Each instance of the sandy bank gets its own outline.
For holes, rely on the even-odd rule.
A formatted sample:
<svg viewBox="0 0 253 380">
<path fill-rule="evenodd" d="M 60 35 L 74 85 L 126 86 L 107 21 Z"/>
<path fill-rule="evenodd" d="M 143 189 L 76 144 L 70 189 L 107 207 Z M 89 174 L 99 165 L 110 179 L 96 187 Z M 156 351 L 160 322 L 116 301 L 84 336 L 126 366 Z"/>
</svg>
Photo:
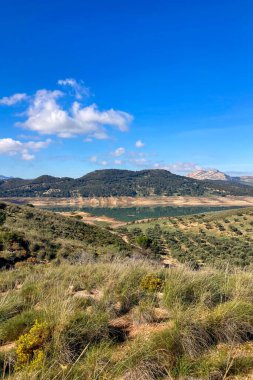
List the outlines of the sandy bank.
<svg viewBox="0 0 253 380">
<path fill-rule="evenodd" d="M 220 196 L 205 197 L 175 196 L 173 197 L 130 197 L 86 198 L 0 198 L 1 201 L 5 201 L 21 203 L 30 203 L 36 206 L 81 206 L 104 207 L 118 207 L 141 206 L 168 205 L 166 206 L 253 206 L 253 197 L 236 196 L 218 197 Z"/>
</svg>

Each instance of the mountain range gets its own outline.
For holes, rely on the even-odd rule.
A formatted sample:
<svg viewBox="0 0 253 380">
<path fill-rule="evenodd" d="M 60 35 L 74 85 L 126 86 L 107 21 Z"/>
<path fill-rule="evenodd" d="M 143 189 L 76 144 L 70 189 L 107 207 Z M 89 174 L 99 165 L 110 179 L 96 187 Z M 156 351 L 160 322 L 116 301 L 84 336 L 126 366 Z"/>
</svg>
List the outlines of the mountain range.
<svg viewBox="0 0 253 380">
<path fill-rule="evenodd" d="M 253 196 L 253 188 L 238 181 L 210 180 L 203 180 L 177 175 L 162 169 L 136 171 L 112 169 L 97 170 L 76 179 L 65 177 L 60 178 L 47 175 L 44 175 L 34 179 L 24 179 L 16 178 L 0 181 L 0 197 L 93 197 L 130 196 L 134 197 L 139 196 L 199 196 L 218 195 Z"/>
<path fill-rule="evenodd" d="M 193 172 L 187 175 L 188 179 L 189 178 L 200 180 L 215 180 L 222 181 L 235 182 L 248 185 L 253 185 L 253 176 L 238 176 L 234 177 L 227 174 L 216 169 L 207 170 L 203 169 L 201 169 Z"/>
</svg>

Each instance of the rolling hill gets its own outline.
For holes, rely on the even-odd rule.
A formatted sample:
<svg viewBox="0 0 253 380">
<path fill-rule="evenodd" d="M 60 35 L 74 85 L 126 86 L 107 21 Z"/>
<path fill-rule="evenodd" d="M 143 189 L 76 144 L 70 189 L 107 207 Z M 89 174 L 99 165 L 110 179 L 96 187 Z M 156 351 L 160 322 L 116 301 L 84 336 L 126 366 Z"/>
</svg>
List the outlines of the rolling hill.
<svg viewBox="0 0 253 380">
<path fill-rule="evenodd" d="M 253 263 L 253 208 L 241 208 L 243 209 L 229 210 L 182 217 L 174 217 L 155 219 L 129 224 L 127 227 L 134 242 L 140 235 L 144 242 L 149 242 L 149 248 L 154 255 L 166 254 L 182 263 L 192 263 L 193 267 L 198 267 L 199 263 L 220 266 L 221 264 L 225 265 L 248 266 L 252 267 Z"/>
<path fill-rule="evenodd" d="M 119 236 L 99 227 L 86 224 L 75 218 L 65 217 L 59 214 L 34 208 L 28 205 L 22 206 L 4 203 L 0 203 L 0 267 L 10 266 L 15 263 L 30 260 L 49 260 L 53 259 L 75 261 L 81 261 L 95 255 L 107 253 L 111 254 L 126 251 L 131 251 L 131 247 L 126 244 Z"/>
<path fill-rule="evenodd" d="M 20 259 L 10 270 L 0 270 L 0 378 L 16 380 L 38 379 L 137 380 L 173 379 L 220 380 L 226 379 L 235 380 L 252 378 L 253 368 L 253 308 L 252 239 L 253 209 L 237 210 L 194 216 L 162 219 L 128 226 L 132 239 L 149 253 L 153 251 L 159 260 L 163 249 L 177 259 L 177 265 L 163 268 L 160 261 L 150 260 L 150 256 L 120 259 L 120 247 L 125 247 L 118 237 L 106 231 L 48 212 L 38 210 L 30 206 L 19 206 L 1 203 L 0 213 L 1 227 L 0 239 L 1 255 L 19 255 Z M 119 252 L 116 260 L 102 260 L 102 255 L 92 260 L 84 260 L 77 254 L 90 248 Z M 225 257 L 226 270 L 212 267 L 216 260 L 222 263 Z M 250 266 L 242 270 L 227 263 Z M 199 261 L 211 263 L 211 267 L 199 265 Z M 44 256 L 43 244 L 51 257 Z M 187 262 L 191 267 L 178 263 Z"/>
<path fill-rule="evenodd" d="M 165 170 L 148 170 L 134 171 L 126 170 L 108 169 L 106 170 L 98 170 L 87 174 L 82 177 L 75 179 L 67 177 L 59 178 L 46 175 L 33 179 L 11 179 L 7 181 L 0 181 L 0 197 L 99 197 L 122 196 L 174 196 L 172 195 L 191 196 L 218 195 L 253 196 L 253 187 L 236 182 L 207 180 L 203 181 L 182 176 L 177 175 Z"/>
</svg>

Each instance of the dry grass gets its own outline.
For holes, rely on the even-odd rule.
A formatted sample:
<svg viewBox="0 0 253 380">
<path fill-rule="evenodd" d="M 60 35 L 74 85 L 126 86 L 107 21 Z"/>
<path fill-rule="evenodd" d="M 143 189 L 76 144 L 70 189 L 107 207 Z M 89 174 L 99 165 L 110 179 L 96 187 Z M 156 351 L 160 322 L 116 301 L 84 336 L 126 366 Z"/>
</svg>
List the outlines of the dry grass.
<svg viewBox="0 0 253 380">
<path fill-rule="evenodd" d="M 89 263 L 85 265 L 31 266 L 0 272 L 0 351 L 1 375 L 3 379 L 19 380 L 34 379 L 48 380 L 59 379 L 85 379 L 89 380 L 102 379 L 148 380 L 157 379 L 186 379 L 191 377 L 197 379 L 223 379 L 248 374 L 253 368 L 252 353 L 248 348 L 253 335 L 253 273 L 240 270 L 230 270 L 225 273 L 209 268 L 196 272 L 185 267 L 168 270 L 146 261 L 125 260 L 111 263 Z M 36 320 L 40 323 L 46 323 L 50 331 L 49 339 L 43 349 L 45 357 L 42 367 L 34 370 L 29 364 L 22 370 L 15 370 L 15 352 L 18 338 L 30 331 Z M 141 283 L 148 275 L 161 279 L 162 286 L 158 289 L 144 289 Z M 99 294 L 99 297 L 89 297 L 90 294 Z M 87 296 L 77 297 L 78 292 Z"/>
</svg>

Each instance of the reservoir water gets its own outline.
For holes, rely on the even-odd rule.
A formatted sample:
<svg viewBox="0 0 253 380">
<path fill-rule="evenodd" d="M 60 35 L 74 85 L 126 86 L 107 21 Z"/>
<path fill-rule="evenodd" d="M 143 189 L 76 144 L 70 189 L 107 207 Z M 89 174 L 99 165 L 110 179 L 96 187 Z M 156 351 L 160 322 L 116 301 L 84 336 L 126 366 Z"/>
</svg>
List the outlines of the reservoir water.
<svg viewBox="0 0 253 380">
<path fill-rule="evenodd" d="M 104 216 L 126 222 L 129 222 L 142 219 L 157 218 L 162 217 L 181 216 L 218 211 L 242 208 L 240 207 L 209 206 L 197 206 L 189 207 L 184 206 L 180 207 L 166 206 L 124 207 L 89 207 L 67 206 L 56 206 L 54 207 L 44 207 L 45 209 L 49 209 L 53 211 L 62 212 L 71 212 L 76 211 L 85 212 L 95 216 Z"/>
</svg>

